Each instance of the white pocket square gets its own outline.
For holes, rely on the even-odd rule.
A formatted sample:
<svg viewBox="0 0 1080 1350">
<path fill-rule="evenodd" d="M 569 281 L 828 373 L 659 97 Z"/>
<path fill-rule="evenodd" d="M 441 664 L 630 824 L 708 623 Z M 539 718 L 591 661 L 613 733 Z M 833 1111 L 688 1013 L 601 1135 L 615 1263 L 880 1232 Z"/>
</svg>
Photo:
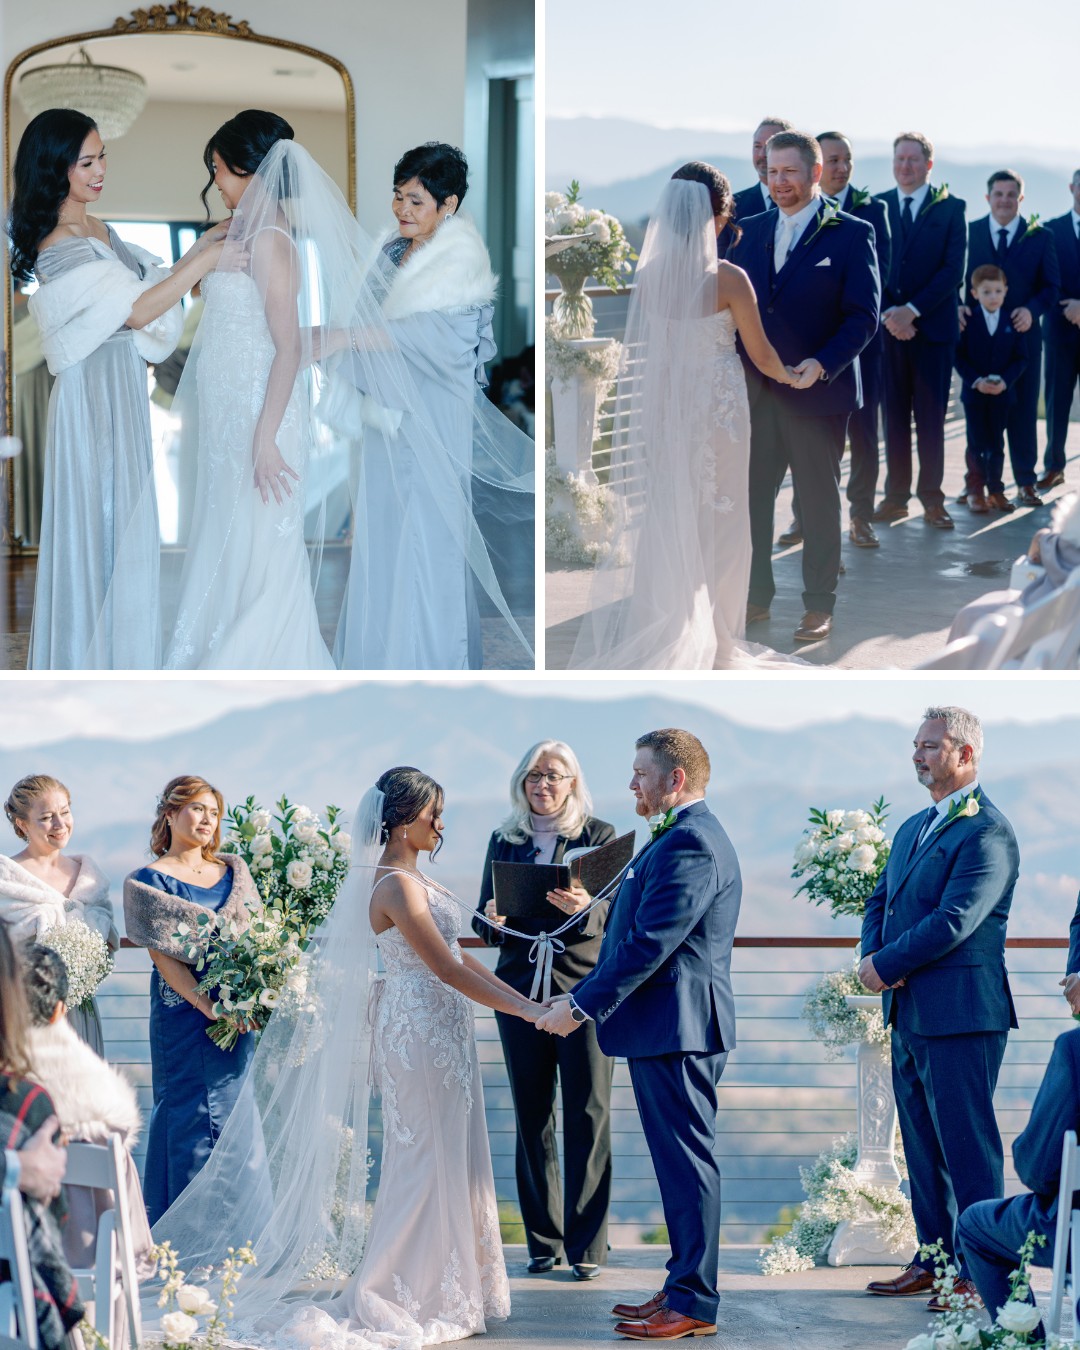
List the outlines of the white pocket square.
<svg viewBox="0 0 1080 1350">
<path fill-rule="evenodd" d="M 814 266 L 821 267 L 826 267 L 831 265 L 831 258 L 827 257 L 819 262 Z"/>
<path fill-rule="evenodd" d="M 634 878 L 634 871 L 631 866 L 627 871 L 624 880 L 629 880 Z"/>
</svg>

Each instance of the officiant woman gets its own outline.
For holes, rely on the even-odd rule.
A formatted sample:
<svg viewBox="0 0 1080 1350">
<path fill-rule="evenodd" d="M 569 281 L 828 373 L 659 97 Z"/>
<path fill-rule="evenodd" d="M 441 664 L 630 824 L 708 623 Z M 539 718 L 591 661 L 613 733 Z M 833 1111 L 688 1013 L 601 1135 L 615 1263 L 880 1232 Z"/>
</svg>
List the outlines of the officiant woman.
<svg viewBox="0 0 1080 1350">
<path fill-rule="evenodd" d="M 593 1279 L 607 1259 L 607 1221 L 611 1182 L 610 1101 L 613 1062 L 601 1053 L 591 1021 L 575 1037 L 549 1037 L 518 1018 L 495 1013 L 513 1097 L 517 1133 L 516 1180 L 529 1254 L 529 1273 L 546 1273 L 565 1258 L 577 1280 Z M 566 743 L 546 739 L 528 750 L 510 778 L 510 813 L 490 838 L 477 911 L 497 926 L 475 917 L 472 927 L 489 945 L 500 946 L 496 974 L 519 992 L 529 997 L 536 967 L 529 959 L 531 942 L 498 931 L 506 918 L 496 913 L 492 864 L 497 861 L 537 864 L 561 862 L 568 848 L 595 847 L 616 837 L 613 826 L 591 816 L 591 799 L 575 753 Z M 608 906 L 605 901 L 560 937 L 566 949 L 554 955 L 552 992 L 567 992 L 592 969 L 598 958 Z M 589 905 L 590 898 L 581 887 L 548 892 L 552 910 L 551 932 Z M 565 1178 L 560 1178 L 555 1128 L 556 1082 L 562 1090 Z"/>
</svg>

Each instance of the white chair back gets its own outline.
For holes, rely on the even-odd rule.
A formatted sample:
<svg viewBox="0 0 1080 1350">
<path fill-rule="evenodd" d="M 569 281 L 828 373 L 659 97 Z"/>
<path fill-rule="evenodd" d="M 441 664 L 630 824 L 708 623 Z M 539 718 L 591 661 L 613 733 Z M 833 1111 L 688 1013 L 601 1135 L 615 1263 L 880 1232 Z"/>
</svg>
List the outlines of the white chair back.
<svg viewBox="0 0 1080 1350">
<path fill-rule="evenodd" d="M 22 1199 L 17 1189 L 4 1194 L 0 1210 L 0 1259 L 7 1261 L 9 1269 L 8 1282 L 0 1286 L 0 1333 L 15 1340 L 22 1346 L 37 1350 L 38 1338 L 34 1294 Z"/>
<path fill-rule="evenodd" d="M 1004 663 L 1011 668 L 1040 669 L 1076 669 L 1078 646 L 1080 642 L 1080 568 L 1072 572 L 1062 587 L 1024 611 L 1021 623 L 1010 643 Z"/>
<path fill-rule="evenodd" d="M 129 1226 L 129 1200 L 122 1140 L 115 1132 L 101 1145 L 78 1141 L 69 1143 L 65 1185 L 76 1185 L 112 1191 L 115 1208 L 102 1214 L 98 1221 L 95 1267 L 73 1272 L 95 1309 L 95 1327 L 113 1346 L 115 1339 L 114 1296 L 118 1277 L 122 1291 L 132 1350 L 138 1350 L 142 1332 L 138 1282 L 133 1244 Z"/>
<path fill-rule="evenodd" d="M 1018 606 L 1009 604 L 979 619 L 974 625 L 970 634 L 952 641 L 941 651 L 920 664 L 919 669 L 939 670 L 954 669 L 977 670 L 999 668 L 1011 646 L 1022 621 L 1022 612 Z"/>
<path fill-rule="evenodd" d="M 1080 1264 L 1080 1210 L 1073 1209 L 1073 1196 L 1080 1188 L 1080 1152 L 1075 1131 L 1066 1131 L 1063 1142 L 1052 1275 L 1052 1284 L 1048 1316 L 1043 1320 L 1047 1331 L 1058 1335 L 1062 1321 L 1061 1308 L 1063 1295 L 1068 1294 L 1070 1314 L 1066 1323 L 1065 1340 L 1080 1340 L 1080 1309 L 1078 1303 Z M 1067 1279 L 1065 1272 L 1071 1258 L 1071 1276 Z"/>
</svg>

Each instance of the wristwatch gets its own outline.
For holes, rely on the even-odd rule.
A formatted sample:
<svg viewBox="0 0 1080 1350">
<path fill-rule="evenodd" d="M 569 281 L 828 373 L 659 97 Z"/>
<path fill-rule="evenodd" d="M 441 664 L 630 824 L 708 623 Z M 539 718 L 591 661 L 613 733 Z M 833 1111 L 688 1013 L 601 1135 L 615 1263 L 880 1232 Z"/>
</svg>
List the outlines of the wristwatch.
<svg viewBox="0 0 1080 1350">
<path fill-rule="evenodd" d="M 575 1023 L 581 1024 L 589 1020 L 587 1015 L 572 999 L 568 999 L 572 1017 Z"/>
</svg>

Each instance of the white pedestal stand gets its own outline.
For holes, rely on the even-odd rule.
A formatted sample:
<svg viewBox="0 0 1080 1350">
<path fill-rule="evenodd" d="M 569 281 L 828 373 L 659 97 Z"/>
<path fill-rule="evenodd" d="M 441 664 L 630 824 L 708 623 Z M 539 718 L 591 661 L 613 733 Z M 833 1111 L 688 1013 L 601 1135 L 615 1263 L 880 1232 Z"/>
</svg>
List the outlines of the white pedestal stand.
<svg viewBox="0 0 1080 1350">
<path fill-rule="evenodd" d="M 566 380 L 553 376 L 551 383 L 553 435 L 556 465 L 562 472 L 583 475 L 587 484 L 596 485 L 597 479 L 591 464 L 592 447 L 597 409 L 598 387 L 596 378 L 588 375 L 575 374 Z M 611 345 L 612 339 L 605 338 L 569 339 L 568 345 L 585 352 L 600 350 Z"/>
</svg>

